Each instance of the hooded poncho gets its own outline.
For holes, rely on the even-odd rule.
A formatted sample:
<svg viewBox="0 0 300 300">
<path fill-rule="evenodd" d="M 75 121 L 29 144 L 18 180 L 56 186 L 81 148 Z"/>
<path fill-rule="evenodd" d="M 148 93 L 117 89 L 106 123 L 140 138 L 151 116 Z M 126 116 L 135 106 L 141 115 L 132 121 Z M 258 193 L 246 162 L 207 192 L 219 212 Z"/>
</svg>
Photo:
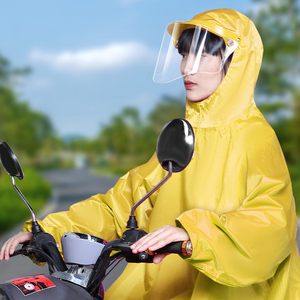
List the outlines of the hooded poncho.
<svg viewBox="0 0 300 300">
<path fill-rule="evenodd" d="M 191 257 L 185 258 L 175 255 L 169 255 L 159 264 L 128 264 L 124 272 L 106 293 L 105 300 L 114 299 L 149 299 L 153 300 L 180 299 L 216 299 L 245 300 L 249 299 L 291 300 L 300 299 L 300 270 L 299 257 L 295 239 L 296 233 L 296 218 L 290 178 L 281 149 L 275 134 L 255 105 L 253 98 L 254 90 L 261 63 L 263 49 L 260 37 L 253 23 L 245 16 L 235 11 L 223 9 L 206 12 L 196 16 L 198 22 L 217 26 L 239 37 L 239 46 L 235 51 L 228 72 L 218 89 L 205 101 L 194 103 L 186 102 L 186 119 L 192 124 L 196 139 L 195 153 L 189 166 L 183 172 L 174 174 L 168 182 L 137 209 L 136 213 L 139 226 L 147 232 L 153 231 L 167 224 L 182 227 L 188 232 L 193 246 L 193 253 Z M 155 154 L 148 163 L 130 171 L 118 181 L 114 188 L 104 195 L 99 194 L 71 206 L 69 211 L 51 214 L 40 223 L 44 230 L 54 235 L 58 243 L 63 233 L 67 231 L 78 231 L 98 236 L 109 241 L 121 236 L 125 229 L 131 206 L 162 179 L 166 173 L 160 166 Z M 30 226 L 28 222 L 23 230 L 29 230 Z"/>
</svg>

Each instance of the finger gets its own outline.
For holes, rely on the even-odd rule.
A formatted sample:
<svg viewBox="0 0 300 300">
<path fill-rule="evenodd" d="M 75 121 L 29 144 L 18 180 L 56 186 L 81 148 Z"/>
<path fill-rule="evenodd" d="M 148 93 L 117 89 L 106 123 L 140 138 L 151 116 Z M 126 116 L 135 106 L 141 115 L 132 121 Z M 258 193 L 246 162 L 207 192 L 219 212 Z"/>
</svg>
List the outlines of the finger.
<svg viewBox="0 0 300 300">
<path fill-rule="evenodd" d="M 176 240 L 176 227 L 170 226 L 165 226 L 149 234 L 142 239 L 144 240 L 140 240 L 133 245 L 135 247 L 132 247 L 133 253 L 141 252 L 146 250 L 147 249 L 151 250 L 152 251 L 156 250 Z"/>
<path fill-rule="evenodd" d="M 133 248 L 133 253 L 141 252 L 146 250 L 149 249 L 150 251 L 154 251 L 158 249 L 163 247 L 172 242 L 176 242 L 190 239 L 186 231 L 181 228 L 169 225 L 166 225 L 153 232 L 146 236 L 145 237 L 140 243 L 136 242 L 136 248 Z"/>
<path fill-rule="evenodd" d="M 21 232 L 19 233 L 11 239 L 11 248 L 16 248 L 18 244 L 23 244 L 30 241 L 32 236 L 32 233 L 30 232 Z"/>
<path fill-rule="evenodd" d="M 3 258 L 4 260 L 8 260 L 9 259 L 9 255 L 10 241 L 7 241 L 3 247 Z"/>
<path fill-rule="evenodd" d="M 18 238 L 18 244 L 23 244 L 30 241 L 32 236 L 32 233 L 30 232 L 20 232 L 17 238 Z"/>
<path fill-rule="evenodd" d="M 14 238 L 12 238 L 8 240 L 5 246 L 4 253 L 4 260 L 8 261 L 10 257 L 10 254 L 14 253 L 13 252 L 13 246 L 12 241 L 13 243 Z"/>
<path fill-rule="evenodd" d="M 19 240 L 18 239 L 14 239 L 11 244 L 9 250 L 9 255 L 12 255 L 14 253 L 15 249 L 19 243 Z"/>
<path fill-rule="evenodd" d="M 132 251 L 133 250 L 142 249 L 144 249 L 140 251 L 143 251 L 151 244 L 156 240 L 160 238 L 158 237 L 162 234 L 162 230 L 160 229 L 157 230 L 153 232 L 148 234 L 140 239 L 131 246 Z"/>
<path fill-rule="evenodd" d="M 134 248 L 138 248 L 146 244 L 150 241 L 152 240 L 160 234 L 161 234 L 161 232 L 157 230 L 153 232 L 148 234 L 140 239 L 136 242 L 133 245 Z"/>
<path fill-rule="evenodd" d="M 7 243 L 8 242 L 5 242 L 1 249 L 0 254 L 0 260 L 3 260 L 4 256 Z"/>
<path fill-rule="evenodd" d="M 6 247 L 7 241 L 3 244 L 3 245 L 0 252 L 0 255 L 3 255 Z"/>
<path fill-rule="evenodd" d="M 170 235 L 170 234 L 175 227 L 176 229 L 176 227 L 168 225 L 166 225 L 150 233 L 138 240 L 135 244 L 137 246 L 144 244 L 149 241 L 163 235 L 166 236 Z"/>
<path fill-rule="evenodd" d="M 148 242 L 146 246 L 148 246 L 149 250 L 153 251 L 163 247 L 173 242 L 180 241 L 186 239 L 186 233 L 184 232 L 183 236 L 181 230 L 182 229 L 172 226 L 167 226 L 162 229 L 165 229 L 150 240 Z"/>
<path fill-rule="evenodd" d="M 160 263 L 164 258 L 170 254 L 171 253 L 162 253 L 160 254 L 156 254 L 153 259 L 153 263 L 156 264 Z"/>
<path fill-rule="evenodd" d="M 2 259 L 8 260 L 9 258 L 10 249 L 11 245 L 12 242 L 15 237 L 14 235 L 13 237 L 6 241 L 2 247 L 0 254 L 0 260 L 4 260 Z"/>
<path fill-rule="evenodd" d="M 148 234 L 144 236 L 137 241 L 129 247 L 132 249 L 132 250 L 138 248 L 142 245 L 144 244 L 151 239 L 151 237 L 155 234 L 155 230 L 154 232 Z"/>
<path fill-rule="evenodd" d="M 18 244 L 30 241 L 32 234 L 33 233 L 27 232 L 21 232 L 11 238 L 7 241 L 6 242 L 2 248 L 2 259 L 9 260 L 10 256 L 11 255 L 13 254 Z"/>
</svg>

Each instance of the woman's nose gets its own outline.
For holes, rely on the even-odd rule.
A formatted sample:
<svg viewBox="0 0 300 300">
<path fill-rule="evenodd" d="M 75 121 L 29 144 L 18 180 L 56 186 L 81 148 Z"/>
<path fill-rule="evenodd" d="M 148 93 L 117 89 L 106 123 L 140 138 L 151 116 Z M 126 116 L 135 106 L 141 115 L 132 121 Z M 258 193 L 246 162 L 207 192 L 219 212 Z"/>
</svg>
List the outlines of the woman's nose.
<svg viewBox="0 0 300 300">
<path fill-rule="evenodd" d="M 182 63 L 182 67 L 181 70 L 182 74 L 187 74 L 191 72 L 192 72 L 193 68 L 193 61 L 191 59 L 187 59 L 186 61 Z"/>
</svg>

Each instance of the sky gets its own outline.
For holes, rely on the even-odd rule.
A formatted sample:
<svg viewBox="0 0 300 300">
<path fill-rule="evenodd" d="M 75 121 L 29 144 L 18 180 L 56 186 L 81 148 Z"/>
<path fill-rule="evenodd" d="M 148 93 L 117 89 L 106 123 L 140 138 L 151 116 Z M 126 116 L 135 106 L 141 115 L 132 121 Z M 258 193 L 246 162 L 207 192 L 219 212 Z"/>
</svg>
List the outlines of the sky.
<svg viewBox="0 0 300 300">
<path fill-rule="evenodd" d="M 253 4 L 251 0 L 213 0 L 209 1 L 191 0 L 180 1 L 170 0 L 37 0 L 0 0 L 0 54 L 9 60 L 13 67 L 31 67 L 32 73 L 18 82 L 17 91 L 20 99 L 29 103 L 32 109 L 48 115 L 59 136 L 80 135 L 90 138 L 96 137 L 102 126 L 108 124 L 112 116 L 118 114 L 126 107 L 136 107 L 140 113 L 141 118 L 145 118 L 164 95 L 180 97 L 185 101 L 184 87 L 180 80 L 165 84 L 154 83 L 152 78 L 164 31 L 167 25 L 174 21 L 187 21 L 197 14 L 207 10 L 219 8 L 231 8 L 247 14 Z"/>
</svg>

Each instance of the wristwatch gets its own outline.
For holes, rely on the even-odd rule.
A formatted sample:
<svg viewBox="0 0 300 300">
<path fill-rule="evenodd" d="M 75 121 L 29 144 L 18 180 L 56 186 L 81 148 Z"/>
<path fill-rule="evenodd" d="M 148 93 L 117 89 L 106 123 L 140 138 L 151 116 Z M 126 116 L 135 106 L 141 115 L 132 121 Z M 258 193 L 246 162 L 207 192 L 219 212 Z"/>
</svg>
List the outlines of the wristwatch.
<svg viewBox="0 0 300 300">
<path fill-rule="evenodd" d="M 193 251 L 193 249 L 192 244 L 190 240 L 185 240 L 184 242 L 183 240 L 182 247 L 182 254 L 186 256 L 191 256 Z"/>
</svg>

